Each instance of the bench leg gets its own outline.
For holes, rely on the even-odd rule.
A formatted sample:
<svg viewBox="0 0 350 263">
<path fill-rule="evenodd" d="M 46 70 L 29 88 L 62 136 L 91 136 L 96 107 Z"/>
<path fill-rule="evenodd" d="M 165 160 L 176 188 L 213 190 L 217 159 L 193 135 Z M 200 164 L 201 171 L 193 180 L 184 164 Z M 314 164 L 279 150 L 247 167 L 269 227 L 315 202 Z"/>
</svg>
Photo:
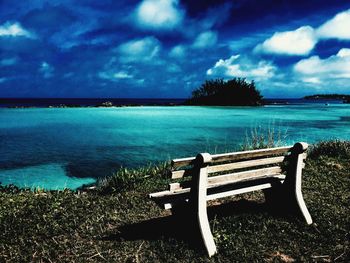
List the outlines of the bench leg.
<svg viewBox="0 0 350 263">
<path fill-rule="evenodd" d="M 301 189 L 302 177 L 302 171 L 304 163 L 304 159 L 300 153 L 297 158 L 297 162 L 295 177 L 295 195 L 296 201 L 301 212 L 303 216 L 307 223 L 308 224 L 312 224 L 312 219 L 310 214 L 306 206 L 305 202 L 303 198 Z"/>
<path fill-rule="evenodd" d="M 194 210 L 201 236 L 209 257 L 213 256 L 216 252 L 216 246 L 210 228 L 207 212 L 207 180 L 208 176 L 207 171 L 207 164 L 211 159 L 210 155 L 206 153 L 202 154 L 199 154 L 196 159 L 197 163 L 194 169 L 194 173 L 192 177 L 193 185 L 191 189 L 191 202 Z"/>
<path fill-rule="evenodd" d="M 204 172 L 200 172 L 199 187 L 197 203 L 197 217 L 198 223 L 200 230 L 201 235 L 209 257 L 210 257 L 216 253 L 216 246 L 210 228 L 207 212 L 207 203 L 206 199 L 207 191 L 207 177 L 206 172 L 205 170 L 205 175 Z M 207 169 L 205 168 L 200 169 L 202 170 Z"/>
<path fill-rule="evenodd" d="M 294 199 L 294 202 L 308 224 L 312 224 L 313 221 L 304 201 L 302 194 L 301 188 L 302 182 L 302 170 L 304 166 L 304 160 L 306 157 L 306 153 L 304 153 L 307 147 L 302 143 L 298 143 L 293 147 L 297 150 L 293 151 L 291 157 L 291 165 L 290 169 L 287 174 L 286 180 L 285 180 L 284 184 L 287 188 L 288 193 L 290 193 L 290 197 Z"/>
</svg>

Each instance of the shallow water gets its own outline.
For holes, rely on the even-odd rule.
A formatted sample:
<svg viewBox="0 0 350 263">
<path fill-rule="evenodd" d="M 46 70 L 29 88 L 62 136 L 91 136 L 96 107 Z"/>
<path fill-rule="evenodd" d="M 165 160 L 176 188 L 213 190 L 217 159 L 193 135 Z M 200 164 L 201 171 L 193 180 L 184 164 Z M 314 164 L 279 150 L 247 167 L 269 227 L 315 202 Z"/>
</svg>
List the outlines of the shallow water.
<svg viewBox="0 0 350 263">
<path fill-rule="evenodd" d="M 313 142 L 328 139 L 350 139 L 350 104 L 302 104 L 300 105 L 288 105 L 257 107 L 136 107 L 114 108 L 52 108 L 10 109 L 0 108 L 0 182 L 7 184 L 13 183 L 20 186 L 39 187 L 49 189 L 61 189 L 65 187 L 75 189 L 83 184 L 94 182 L 95 178 L 107 176 L 122 166 L 134 167 L 178 157 L 194 156 L 199 152 L 208 152 L 212 153 L 238 149 L 252 129 L 274 129 L 276 134 L 280 133 L 285 143 L 290 144 L 297 141 Z"/>
</svg>

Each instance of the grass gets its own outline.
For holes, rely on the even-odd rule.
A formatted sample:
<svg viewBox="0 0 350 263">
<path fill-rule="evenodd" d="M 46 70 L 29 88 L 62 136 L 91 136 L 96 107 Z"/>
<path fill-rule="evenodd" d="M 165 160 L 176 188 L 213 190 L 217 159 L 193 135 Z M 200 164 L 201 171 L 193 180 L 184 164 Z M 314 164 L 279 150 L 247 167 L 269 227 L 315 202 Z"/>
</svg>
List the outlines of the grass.
<svg viewBox="0 0 350 263">
<path fill-rule="evenodd" d="M 169 177 L 169 170 L 170 166 L 169 163 L 164 162 L 157 165 L 153 165 L 149 164 L 148 166 L 142 167 L 135 169 L 121 168 L 112 176 L 101 179 L 98 182 L 98 192 L 107 194 L 114 192 L 136 191 L 140 191 L 154 188 L 156 185 L 160 187 L 165 183 Z"/>
<path fill-rule="evenodd" d="M 282 146 L 286 140 L 287 136 L 287 131 L 283 132 L 279 129 L 276 131 L 274 122 L 272 125 L 268 125 L 267 127 L 257 126 L 259 127 L 256 126 L 249 131 L 251 132 L 246 131 L 246 134 L 244 144 L 241 145 L 241 150 L 246 151 L 244 150 L 249 150 L 267 148 Z"/>
<path fill-rule="evenodd" d="M 173 216 L 159 208 L 145 196 L 150 192 L 166 188 L 167 178 L 165 163 L 154 168 L 150 166 L 137 170 L 123 169 L 113 177 L 101 181 L 97 189 L 90 191 L 38 191 L 34 192 L 14 187 L 0 187 L 0 262 L 294 262 L 348 262 L 350 255 L 349 243 L 350 215 L 349 203 L 350 199 L 350 165 L 349 142 L 332 141 L 319 143 L 312 148 L 304 171 L 303 190 L 304 197 L 314 221 L 314 225 L 308 226 L 298 217 L 281 213 L 273 213 L 264 202 L 264 196 L 259 192 L 247 194 L 224 200 L 222 204 L 212 203 L 208 209 L 211 225 L 219 253 L 209 260 L 191 228 L 190 219 Z"/>
</svg>

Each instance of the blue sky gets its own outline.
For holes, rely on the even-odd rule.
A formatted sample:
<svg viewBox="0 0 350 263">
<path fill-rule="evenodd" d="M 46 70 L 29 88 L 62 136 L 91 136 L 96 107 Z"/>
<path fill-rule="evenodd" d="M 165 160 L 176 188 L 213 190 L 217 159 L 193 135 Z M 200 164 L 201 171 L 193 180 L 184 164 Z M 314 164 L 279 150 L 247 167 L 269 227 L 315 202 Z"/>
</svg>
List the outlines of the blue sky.
<svg viewBox="0 0 350 263">
<path fill-rule="evenodd" d="M 159 0 L 128 1 L 100 0 L 32 0 L 24 1 L 0 0 L 0 97 L 88 97 L 185 98 L 206 79 L 242 77 L 254 81 L 265 97 L 297 97 L 317 93 L 350 93 L 350 1 L 340 0 L 319 1 L 253 0 L 222 1 L 218 0 L 201 1 Z"/>
</svg>

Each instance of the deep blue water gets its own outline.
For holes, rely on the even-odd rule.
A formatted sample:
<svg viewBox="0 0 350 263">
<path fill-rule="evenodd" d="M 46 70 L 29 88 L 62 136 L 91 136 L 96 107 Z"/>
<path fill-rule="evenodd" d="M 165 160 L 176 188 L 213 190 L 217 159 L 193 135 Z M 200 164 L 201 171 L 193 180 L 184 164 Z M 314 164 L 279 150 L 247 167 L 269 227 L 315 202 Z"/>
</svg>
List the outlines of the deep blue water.
<svg viewBox="0 0 350 263">
<path fill-rule="evenodd" d="M 323 103 L 298 103 L 286 105 L 272 105 L 261 107 L 190 107 L 186 106 L 166 107 L 157 106 L 110 108 L 38 108 L 16 109 L 0 108 L 0 182 L 7 184 L 13 183 L 20 186 L 39 187 L 50 189 L 65 188 L 76 188 L 85 183 L 94 182 L 96 178 L 107 176 L 122 166 L 135 167 L 179 157 L 195 156 L 199 151 L 212 153 L 238 149 L 250 132 L 255 129 L 274 129 L 276 133 L 280 133 L 284 143 L 289 144 L 299 141 L 313 142 L 326 139 L 350 139 L 350 104 L 331 103 L 327 106 Z"/>
</svg>

